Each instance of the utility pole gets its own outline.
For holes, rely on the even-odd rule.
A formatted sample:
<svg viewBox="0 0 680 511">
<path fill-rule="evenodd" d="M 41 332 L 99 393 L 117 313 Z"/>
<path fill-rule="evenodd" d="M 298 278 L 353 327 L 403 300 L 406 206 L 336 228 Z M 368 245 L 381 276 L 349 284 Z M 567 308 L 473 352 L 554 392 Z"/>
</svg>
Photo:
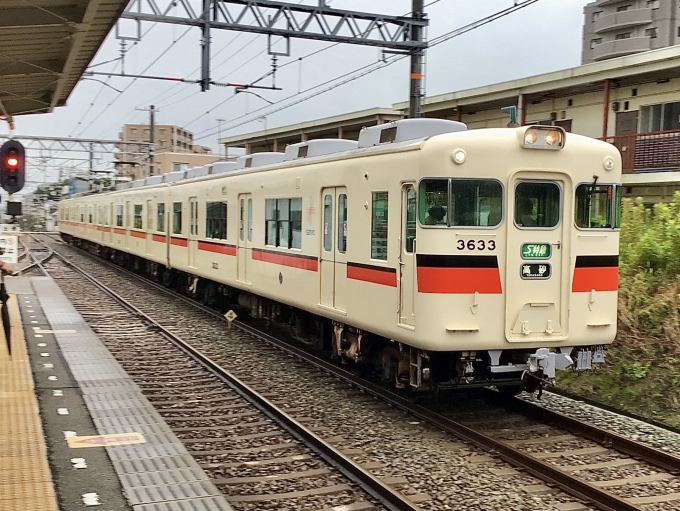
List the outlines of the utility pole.
<svg viewBox="0 0 680 511">
<path fill-rule="evenodd" d="M 154 136 L 155 114 L 155 106 L 151 104 L 150 109 L 150 142 L 153 148 L 154 140 Z M 154 175 L 154 151 L 155 150 L 151 149 L 150 156 L 150 164 L 149 175 L 152 176 Z"/>
<path fill-rule="evenodd" d="M 218 148 L 219 148 L 221 136 L 221 126 L 225 119 L 224 119 L 219 118 L 215 120 L 218 122 Z M 225 147 L 225 154 L 224 158 L 226 162 L 227 159 L 227 153 L 226 144 Z M 219 152 L 221 153 L 221 149 Z"/>
<path fill-rule="evenodd" d="M 417 118 L 421 117 L 421 106 L 424 60 L 423 34 L 424 30 L 420 25 L 414 24 L 412 27 L 412 41 L 420 43 L 418 47 L 411 52 L 410 81 L 410 97 L 409 118 Z M 412 0 L 412 18 L 416 20 L 422 20 L 425 18 L 423 0 Z"/>
</svg>

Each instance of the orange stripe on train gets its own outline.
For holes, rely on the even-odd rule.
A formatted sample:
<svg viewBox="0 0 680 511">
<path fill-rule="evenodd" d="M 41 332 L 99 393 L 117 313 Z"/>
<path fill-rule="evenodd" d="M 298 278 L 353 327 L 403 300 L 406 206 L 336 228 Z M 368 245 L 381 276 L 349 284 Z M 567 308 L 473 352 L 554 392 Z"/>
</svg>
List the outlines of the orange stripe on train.
<svg viewBox="0 0 680 511">
<path fill-rule="evenodd" d="M 502 294 L 502 287 L 497 256 L 493 255 L 461 255 L 417 254 L 417 263 L 418 293 L 447 294 L 472 294 L 476 292 L 483 294 Z"/>
<path fill-rule="evenodd" d="M 347 264 L 346 275 L 348 279 L 358 280 L 393 287 L 397 287 L 396 269 L 390 268 L 349 262 Z"/>
<path fill-rule="evenodd" d="M 273 251 L 258 249 L 252 249 L 252 259 L 254 260 L 302 269 L 312 271 L 318 271 L 318 260 L 316 257 L 293 254 L 285 254 Z"/>
</svg>

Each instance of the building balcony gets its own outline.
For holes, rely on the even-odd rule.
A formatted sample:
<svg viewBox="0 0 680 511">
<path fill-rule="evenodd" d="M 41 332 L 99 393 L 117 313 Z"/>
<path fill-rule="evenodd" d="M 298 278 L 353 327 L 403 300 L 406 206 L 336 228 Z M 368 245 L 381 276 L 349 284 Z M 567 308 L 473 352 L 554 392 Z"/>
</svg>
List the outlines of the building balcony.
<svg viewBox="0 0 680 511">
<path fill-rule="evenodd" d="M 651 172 L 680 171 L 680 130 L 665 131 L 608 137 L 604 140 L 618 147 L 622 157 L 622 170 L 624 174 Z"/>
<path fill-rule="evenodd" d="M 651 50 L 651 39 L 648 37 L 637 37 L 635 38 L 623 39 L 606 42 L 595 46 L 592 51 L 593 59 L 598 61 L 640 52 Z"/>
<path fill-rule="evenodd" d="M 625 1 L 629 1 L 627 0 L 598 0 L 596 4 L 597 7 L 601 7 L 606 6 L 623 3 Z"/>
<path fill-rule="evenodd" d="M 597 34 L 599 34 L 642 25 L 646 25 L 652 23 L 652 8 L 644 8 L 624 11 L 602 16 L 593 22 L 593 31 Z"/>
</svg>

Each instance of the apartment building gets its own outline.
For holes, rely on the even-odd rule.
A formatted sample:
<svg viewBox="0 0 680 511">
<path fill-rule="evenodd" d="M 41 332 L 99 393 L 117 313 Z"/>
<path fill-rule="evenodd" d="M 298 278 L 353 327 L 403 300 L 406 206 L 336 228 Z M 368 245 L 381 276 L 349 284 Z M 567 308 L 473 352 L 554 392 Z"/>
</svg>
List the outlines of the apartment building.
<svg viewBox="0 0 680 511">
<path fill-rule="evenodd" d="M 596 0 L 584 6 L 584 21 L 582 51 L 582 63 L 584 64 L 675 45 L 680 43 L 680 0 Z"/>
<path fill-rule="evenodd" d="M 136 145 L 135 142 L 148 143 L 152 141 L 150 124 L 125 124 L 118 136 L 122 143 L 118 145 L 119 152 L 115 154 L 117 161 L 115 167 L 119 175 L 139 179 L 152 174 L 158 174 L 169 171 L 163 166 L 151 165 L 147 145 Z M 178 155 L 175 159 L 179 159 L 178 163 L 191 164 L 181 154 L 192 155 L 196 154 L 207 155 L 211 153 L 210 148 L 195 144 L 193 133 L 179 126 L 171 125 L 154 125 L 153 134 L 154 154 L 171 153 Z"/>
</svg>

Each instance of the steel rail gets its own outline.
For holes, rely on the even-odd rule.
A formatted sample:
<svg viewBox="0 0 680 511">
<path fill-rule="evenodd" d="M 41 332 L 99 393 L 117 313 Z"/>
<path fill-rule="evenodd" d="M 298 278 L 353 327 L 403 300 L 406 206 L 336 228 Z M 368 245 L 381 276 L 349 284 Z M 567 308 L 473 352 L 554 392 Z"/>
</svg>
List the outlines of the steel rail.
<svg viewBox="0 0 680 511">
<path fill-rule="evenodd" d="M 379 398 L 387 403 L 435 426 L 441 430 L 496 456 L 541 480 L 557 487 L 574 497 L 586 501 L 602 511 L 643 511 L 633 504 L 585 481 L 578 479 L 548 462 L 542 461 L 490 436 L 486 435 L 450 418 L 445 417 L 422 406 L 409 401 L 380 386 L 366 380 L 273 336 L 240 321 L 234 321 L 234 326 L 346 382 L 366 393 Z M 587 437 L 608 447 L 615 449 L 620 445 L 627 449 L 635 450 L 637 457 L 654 464 L 658 461 L 661 468 L 678 466 L 677 457 L 627 439 L 617 434 L 608 432 L 603 437 L 601 428 L 582 423 L 579 427 L 583 432 L 590 431 Z M 101 264 L 111 267 L 173 297 L 177 298 L 222 321 L 227 321 L 221 314 L 195 301 L 110 262 L 97 257 L 81 249 L 71 247 Z M 562 414 L 545 410 L 547 418 L 551 412 L 557 414 L 551 420 L 561 427 Z"/>
<path fill-rule="evenodd" d="M 39 259 L 31 252 L 27 252 L 34 261 L 28 265 L 13 272 L 10 276 L 20 276 L 24 272 L 36 267 L 42 271 L 45 276 L 47 273 L 43 265 L 43 263 L 47 262 L 53 255 L 54 251 L 42 242 L 38 241 L 46 247 L 48 251 L 47 255 L 43 258 Z M 30 238 L 34 239 L 32 234 Z"/>
<path fill-rule="evenodd" d="M 391 511 L 420 511 L 420 508 L 400 493 L 390 488 L 377 478 L 327 443 L 253 389 L 248 386 L 221 366 L 168 330 L 135 306 L 62 255 L 56 251 L 52 251 L 63 263 L 110 296 L 128 310 L 152 326 L 169 341 L 209 371 L 243 398 L 289 433 L 297 440 L 310 449 L 327 463 L 336 469 L 356 485 Z"/>
<path fill-rule="evenodd" d="M 547 409 L 539 405 L 515 398 L 509 400 L 505 399 L 499 394 L 489 389 L 485 389 L 484 399 L 502 407 L 538 421 L 542 423 L 551 425 L 605 446 L 609 447 L 621 452 L 659 467 L 676 475 L 680 475 L 680 456 L 655 449 L 649 446 L 596 426 L 578 420 L 559 412 Z"/>
</svg>

